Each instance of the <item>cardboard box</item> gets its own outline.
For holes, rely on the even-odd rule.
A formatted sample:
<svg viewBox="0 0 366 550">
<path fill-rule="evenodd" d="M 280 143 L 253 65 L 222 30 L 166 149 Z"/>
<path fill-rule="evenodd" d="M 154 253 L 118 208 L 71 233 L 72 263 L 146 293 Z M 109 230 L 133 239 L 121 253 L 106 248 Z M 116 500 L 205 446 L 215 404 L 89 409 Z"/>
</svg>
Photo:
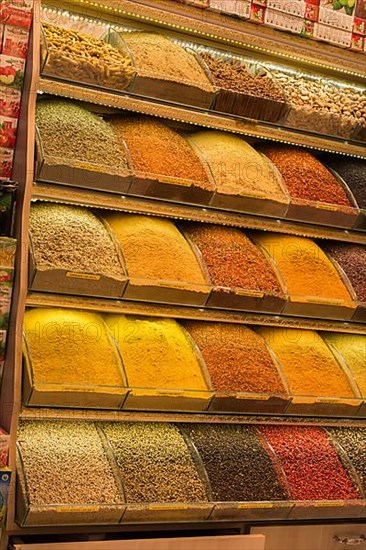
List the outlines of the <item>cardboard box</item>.
<svg viewBox="0 0 366 550">
<path fill-rule="evenodd" d="M 20 91 L 1 84 L 0 89 L 0 111 L 3 116 L 19 119 L 21 97 L 21 93 Z"/>
<path fill-rule="evenodd" d="M 25 28 L 30 29 L 32 21 L 33 9 L 33 0 L 0 0 L 0 21 L 6 24 Z"/>
<path fill-rule="evenodd" d="M 0 84 L 4 85 L 9 86 L 18 90 L 22 90 L 25 68 L 25 59 L 20 59 L 13 56 L 1 54 L 0 57 Z"/>
<path fill-rule="evenodd" d="M 28 48 L 29 30 L 19 27 L 14 27 L 9 25 L 5 25 L 3 39 L 3 46 L 2 53 L 5 55 L 13 56 L 13 57 L 22 59 L 26 59 L 27 55 Z"/>
</svg>

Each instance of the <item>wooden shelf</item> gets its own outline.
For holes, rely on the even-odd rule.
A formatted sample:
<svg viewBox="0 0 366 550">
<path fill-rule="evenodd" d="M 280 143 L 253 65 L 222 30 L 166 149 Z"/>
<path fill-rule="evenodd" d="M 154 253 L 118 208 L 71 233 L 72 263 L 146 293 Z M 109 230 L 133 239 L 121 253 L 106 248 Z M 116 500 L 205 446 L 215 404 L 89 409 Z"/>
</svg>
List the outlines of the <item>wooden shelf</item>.
<svg viewBox="0 0 366 550">
<path fill-rule="evenodd" d="M 91 16 L 113 20 L 115 24 L 125 24 L 128 19 L 145 26 L 161 27 L 177 34 L 189 35 L 193 37 L 198 37 L 208 43 L 227 45 L 241 53 L 251 53 L 251 55 L 265 54 L 283 62 L 294 63 L 298 66 L 361 82 L 366 80 L 365 65 L 365 56 L 361 53 L 349 51 L 323 42 L 319 42 L 253 23 L 209 10 L 201 10 L 196 7 L 182 4 L 171 0 L 47 0 L 47 4 L 54 7 L 79 11 L 85 16 Z"/>
<path fill-rule="evenodd" d="M 263 122 L 259 122 L 242 118 L 174 104 L 162 103 L 155 100 L 140 97 L 125 93 L 114 93 L 85 86 L 45 78 L 41 78 L 39 84 L 39 91 L 45 93 L 117 109 L 126 110 L 197 126 L 219 130 L 223 130 L 257 139 L 264 139 L 326 152 L 338 153 L 353 157 L 366 158 L 366 145 L 361 143 L 289 129 Z"/>
<path fill-rule="evenodd" d="M 86 311 L 96 311 L 106 313 L 121 313 L 134 315 L 183 319 L 226 322 L 242 324 L 282 327 L 351 333 L 356 334 L 366 334 L 366 324 L 351 322 L 285 316 L 279 315 L 243 312 L 185 306 L 160 304 L 112 299 L 76 296 L 36 292 L 29 291 L 27 301 L 27 307 L 58 307 L 76 309 L 82 309 Z"/>
<path fill-rule="evenodd" d="M 329 239 L 361 244 L 366 244 L 366 232 L 348 230 L 276 219 L 202 207 L 174 203 L 153 199 L 138 198 L 99 191 L 85 190 L 56 184 L 36 183 L 33 188 L 32 201 L 37 200 L 68 204 L 79 205 L 93 208 L 108 209 L 140 214 L 171 218 L 171 219 L 192 221 L 226 225 L 254 230 L 264 230 L 312 238 Z"/>
</svg>

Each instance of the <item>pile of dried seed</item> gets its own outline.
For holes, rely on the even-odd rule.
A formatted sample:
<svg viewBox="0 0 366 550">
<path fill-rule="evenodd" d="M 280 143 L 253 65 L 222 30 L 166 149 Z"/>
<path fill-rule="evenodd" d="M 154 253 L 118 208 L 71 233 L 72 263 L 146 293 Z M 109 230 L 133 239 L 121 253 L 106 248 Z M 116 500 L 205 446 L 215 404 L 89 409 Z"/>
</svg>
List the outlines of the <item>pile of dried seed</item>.
<svg viewBox="0 0 366 550">
<path fill-rule="evenodd" d="M 45 72 L 61 78 L 71 79 L 76 81 L 92 83 L 100 86 L 123 90 L 127 88 L 134 73 L 130 57 L 123 53 L 106 42 L 89 35 L 49 24 L 42 24 L 47 44 L 48 54 Z"/>
<path fill-rule="evenodd" d="M 350 160 L 332 156 L 333 157 L 327 156 L 324 159 L 325 163 L 331 167 L 342 177 L 349 187 L 353 194 L 359 207 L 366 210 L 366 161 L 359 159 L 354 159 Z"/>
<path fill-rule="evenodd" d="M 180 185 L 190 185 L 192 180 L 205 189 L 213 189 L 213 184 L 209 179 L 207 172 L 194 150 L 180 134 L 176 131 L 157 119 L 144 117 L 136 117 L 134 118 L 121 118 L 113 119 L 112 124 L 117 132 L 126 142 L 136 172 L 152 176 L 168 176 L 181 179 Z"/>
<path fill-rule="evenodd" d="M 247 65 L 243 62 L 237 59 L 226 58 L 206 52 L 200 54 L 203 59 L 207 64 L 214 78 L 215 83 L 221 88 L 276 101 L 286 102 L 286 98 L 282 89 L 273 78 L 272 79 L 267 71 L 260 71 L 255 74 L 251 74 Z"/>
<path fill-rule="evenodd" d="M 167 423 L 135 423 L 126 422 L 103 424 L 103 429 L 109 440 L 116 458 L 124 488 L 127 502 L 134 503 L 162 503 L 166 502 L 183 503 L 207 501 L 206 489 L 193 461 L 192 457 L 183 437 L 175 425 Z"/>
<path fill-rule="evenodd" d="M 185 321 L 184 325 L 193 337 L 203 356 L 215 390 L 222 391 L 264 393 L 271 394 L 285 394 L 286 392 L 277 369 L 262 337 L 257 334 L 247 327 L 242 325 L 215 322 Z"/>
<path fill-rule="evenodd" d="M 190 84 L 207 91 L 214 91 L 214 87 L 208 78 L 205 72 L 193 54 L 187 51 L 178 44 L 173 42 L 168 38 L 160 34 L 149 32 L 123 32 L 119 33 L 126 43 L 133 57 L 135 67 L 140 75 L 152 77 L 157 79 L 168 80 Z"/>
<path fill-rule="evenodd" d="M 328 428 L 328 430 L 338 441 L 348 456 L 360 479 L 363 488 L 366 492 L 366 428 L 362 427 L 349 428 L 345 427 L 336 427 L 332 428 Z"/>
<path fill-rule="evenodd" d="M 280 284 L 272 267 L 263 254 L 245 234 L 238 229 L 213 225 L 191 224 L 184 227 L 185 231 L 198 247 L 201 253 L 209 274 L 212 284 L 233 289 L 238 288 L 264 292 L 268 294 L 281 294 Z"/>
<path fill-rule="evenodd" d="M 127 176 L 129 171 L 125 153 L 111 125 L 96 114 L 81 106 L 71 101 L 61 100 L 42 100 L 37 104 L 36 121 L 40 134 L 45 157 L 51 157 L 49 161 L 72 165 L 86 166 L 91 170 L 121 176 Z"/>
<path fill-rule="evenodd" d="M 18 435 L 18 441 L 20 445 L 22 459 L 24 466 L 31 505 L 41 505 L 60 504 L 73 505 L 118 504 L 123 502 L 122 496 L 110 466 L 102 443 L 94 423 L 71 421 L 28 421 L 20 424 Z"/>
<path fill-rule="evenodd" d="M 366 302 L 366 246 L 348 243 L 342 243 L 325 243 L 322 247 L 340 266 L 347 276 L 351 283 L 356 295 L 357 299 L 362 302 Z"/>
<path fill-rule="evenodd" d="M 338 205 L 351 206 L 350 200 L 348 198 L 346 192 L 334 176 L 313 155 L 306 151 L 287 146 L 279 146 L 265 145 L 259 148 L 276 166 L 280 172 L 283 178 L 291 197 L 296 198 Z"/>
<path fill-rule="evenodd" d="M 293 499 L 306 501 L 327 500 L 340 500 L 359 499 L 360 495 L 343 465 L 325 430 L 319 427 L 261 425 L 259 429 L 266 437 L 280 461 L 290 486 L 291 495 Z"/>
<path fill-rule="evenodd" d="M 256 429 L 252 427 L 229 425 L 207 425 L 189 424 L 187 429 L 203 461 L 211 485 L 214 501 L 259 501 L 286 500 L 287 496 L 280 482 L 274 469 L 270 458 L 260 442 Z"/>
<path fill-rule="evenodd" d="M 54 204 L 36 204 L 32 206 L 30 220 L 30 230 L 35 252 L 36 265 L 41 269 L 63 269 L 80 273 L 88 272 L 108 276 L 120 280 L 124 279 L 124 270 L 120 263 L 115 246 L 103 223 L 92 213 L 86 209 L 79 207 Z"/>
</svg>

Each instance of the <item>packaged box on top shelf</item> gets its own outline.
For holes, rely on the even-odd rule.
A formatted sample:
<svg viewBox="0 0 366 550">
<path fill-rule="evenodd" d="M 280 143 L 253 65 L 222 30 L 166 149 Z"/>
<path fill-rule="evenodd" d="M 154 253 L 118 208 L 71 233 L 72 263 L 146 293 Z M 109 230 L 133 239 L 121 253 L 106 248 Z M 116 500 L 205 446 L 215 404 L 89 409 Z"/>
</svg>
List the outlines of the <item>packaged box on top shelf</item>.
<svg viewBox="0 0 366 550">
<path fill-rule="evenodd" d="M 109 232 L 102 220 L 87 209 L 81 207 L 47 203 L 36 204 L 31 207 L 30 222 L 30 234 L 29 239 L 30 253 L 29 286 L 31 290 L 45 292 L 116 298 L 121 298 L 127 283 L 127 277 L 119 244 Z"/>
<path fill-rule="evenodd" d="M 264 144 L 258 148 L 278 170 L 282 183 L 290 197 L 290 203 L 285 218 L 298 221 L 302 221 L 336 227 L 352 228 L 357 224 L 360 213 L 353 194 L 344 181 L 339 178 L 337 174 L 332 173 L 316 158 L 311 153 L 304 150 L 284 145 L 276 145 Z"/>
<path fill-rule="evenodd" d="M 202 306 L 206 304 L 211 288 L 208 276 L 205 272 L 198 250 L 189 243 L 170 220 L 138 215 L 133 215 L 118 213 L 110 213 L 103 216 L 107 225 L 120 244 L 126 267 L 129 280 L 123 296 L 124 299 Z"/>
<path fill-rule="evenodd" d="M 251 0 L 209 0 L 209 8 L 212 10 L 217 11 L 231 15 L 235 15 L 241 18 L 248 19 L 250 16 Z"/>
<path fill-rule="evenodd" d="M 129 191 L 130 195 L 160 198 L 171 201 L 206 205 L 210 204 L 214 190 L 213 178 L 206 166 L 202 164 L 197 154 L 184 137 L 175 128 L 160 120 L 151 117 L 135 116 L 125 116 L 121 117 L 114 117 L 111 122 L 117 134 L 123 141 L 128 149 L 132 164 L 134 173 Z"/>
<path fill-rule="evenodd" d="M 39 181 L 62 184 L 89 189 L 95 189 L 123 194 L 128 191 L 132 177 L 131 161 L 126 146 L 110 125 L 97 114 L 74 102 L 61 99 L 41 100 L 37 105 L 36 116 L 36 137 L 37 153 L 35 178 Z"/>
<path fill-rule="evenodd" d="M 345 372 L 343 364 L 339 364 L 322 339 L 315 331 L 304 330 L 257 327 L 257 332 L 264 337 L 279 363 L 288 384 L 291 399 L 286 414 L 341 417 L 358 415 L 362 401 L 360 392 L 349 371 Z M 319 378 L 319 370 L 323 375 Z"/>
<path fill-rule="evenodd" d="M 256 233 L 253 237 L 255 243 L 261 247 L 266 256 L 274 265 L 275 269 L 279 270 L 287 290 L 288 298 L 283 313 L 291 315 L 329 319 L 351 320 L 357 307 L 352 297 L 352 289 L 348 289 L 347 282 L 343 280 L 341 275 L 319 247 L 311 240 L 307 238 L 271 233 Z"/>
<path fill-rule="evenodd" d="M 277 28 L 277 29 L 289 31 L 295 34 L 301 34 L 303 30 L 304 26 L 304 20 L 302 16 L 298 16 L 295 14 L 285 12 L 285 13 L 277 9 L 267 8 L 265 14 L 265 24 L 270 27 Z M 294 4 L 301 4 L 298 2 Z"/>
<path fill-rule="evenodd" d="M 213 288 L 206 304 L 207 307 L 274 313 L 282 313 L 286 299 L 284 288 L 277 274 L 264 255 L 244 232 L 239 229 L 205 224 L 190 224 L 181 226 L 187 239 L 193 242 L 201 254 L 201 260 L 205 267 Z"/>
<path fill-rule="evenodd" d="M 209 109 L 213 103 L 217 90 L 207 66 L 194 51 L 180 41 L 156 32 L 151 32 L 132 30 L 130 31 L 119 31 L 119 36 L 126 44 L 132 58 L 136 74 L 130 90 L 132 93 L 147 97 Z"/>
</svg>

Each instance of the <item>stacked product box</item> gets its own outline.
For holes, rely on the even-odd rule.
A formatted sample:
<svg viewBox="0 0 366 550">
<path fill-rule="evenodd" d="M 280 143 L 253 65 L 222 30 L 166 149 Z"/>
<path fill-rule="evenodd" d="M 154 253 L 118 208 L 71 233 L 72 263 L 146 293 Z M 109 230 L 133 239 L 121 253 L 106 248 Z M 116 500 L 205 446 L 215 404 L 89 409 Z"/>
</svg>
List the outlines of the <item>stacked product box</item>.
<svg viewBox="0 0 366 550">
<path fill-rule="evenodd" d="M 0 180 L 11 180 L 14 151 L 16 140 L 17 127 L 20 109 L 21 93 L 23 83 L 28 46 L 29 33 L 32 19 L 33 0 L 0 0 L 0 129 Z"/>
</svg>

